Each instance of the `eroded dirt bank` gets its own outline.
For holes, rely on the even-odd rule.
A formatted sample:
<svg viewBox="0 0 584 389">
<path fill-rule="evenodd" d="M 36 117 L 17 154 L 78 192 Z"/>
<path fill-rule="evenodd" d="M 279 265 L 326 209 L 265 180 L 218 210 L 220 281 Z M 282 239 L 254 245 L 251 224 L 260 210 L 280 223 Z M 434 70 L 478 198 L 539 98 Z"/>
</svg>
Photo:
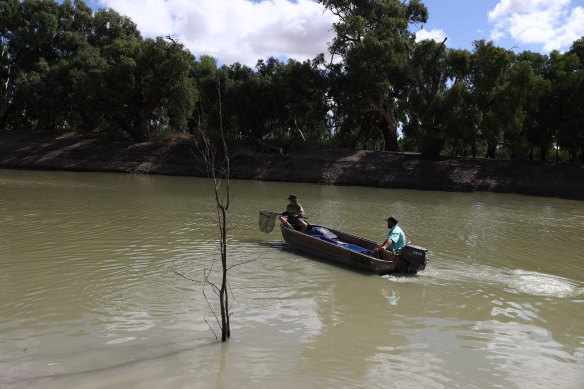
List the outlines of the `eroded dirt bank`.
<svg viewBox="0 0 584 389">
<path fill-rule="evenodd" d="M 257 145 L 235 145 L 231 147 L 232 163 L 232 178 L 344 185 L 352 185 L 410 189 L 456 191 L 483 191 L 524 194 L 584 200 L 584 166 L 536 161 L 493 160 L 461 158 L 426 161 L 413 154 L 335 149 L 307 148 L 286 153 L 284 158 L 279 153 Z M 195 176 L 207 176 L 204 165 L 191 139 L 177 138 L 138 143 L 126 139 L 91 136 L 34 134 L 6 132 L 0 134 L 0 166 L 8 168 L 47 169 L 82 171 L 96 171 Z"/>
</svg>

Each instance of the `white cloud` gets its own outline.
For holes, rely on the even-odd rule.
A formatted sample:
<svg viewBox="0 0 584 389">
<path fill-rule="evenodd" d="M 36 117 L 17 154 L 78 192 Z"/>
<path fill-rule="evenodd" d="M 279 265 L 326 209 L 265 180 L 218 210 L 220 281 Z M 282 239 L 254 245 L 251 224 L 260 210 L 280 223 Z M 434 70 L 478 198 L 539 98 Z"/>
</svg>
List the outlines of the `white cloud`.
<svg viewBox="0 0 584 389">
<path fill-rule="evenodd" d="M 446 36 L 445 32 L 441 29 L 434 29 L 429 31 L 424 29 L 421 30 L 415 33 L 416 39 L 417 42 L 428 39 L 433 40 L 438 42 L 442 42 L 446 37 Z"/>
<path fill-rule="evenodd" d="M 567 6 L 571 3 L 571 0 L 500 0 L 493 10 L 489 12 L 488 16 L 490 20 L 496 19 L 517 13 L 527 13 L 536 12 L 549 9 L 561 9 Z"/>
<path fill-rule="evenodd" d="M 544 51 L 559 50 L 566 50 L 577 39 L 584 35 L 584 7 L 572 6 L 572 0 L 500 0 L 493 10 L 488 13 L 489 20 L 495 24 L 491 32 L 491 39 L 496 41 L 508 36 L 522 44 L 536 44 L 541 45 Z"/>
<path fill-rule="evenodd" d="M 270 56 L 293 58 L 299 60 L 309 59 L 322 52 L 327 53 L 327 44 L 333 37 L 332 24 L 335 16 L 325 11 L 321 5 L 311 0 L 264 0 L 255 2 L 246 0 L 99 0 L 102 6 L 111 8 L 131 18 L 138 26 L 143 35 L 148 37 L 172 35 L 177 38 L 196 56 L 207 54 L 218 58 L 222 63 L 229 64 L 239 62 L 254 67 L 259 58 L 266 58 Z"/>
</svg>

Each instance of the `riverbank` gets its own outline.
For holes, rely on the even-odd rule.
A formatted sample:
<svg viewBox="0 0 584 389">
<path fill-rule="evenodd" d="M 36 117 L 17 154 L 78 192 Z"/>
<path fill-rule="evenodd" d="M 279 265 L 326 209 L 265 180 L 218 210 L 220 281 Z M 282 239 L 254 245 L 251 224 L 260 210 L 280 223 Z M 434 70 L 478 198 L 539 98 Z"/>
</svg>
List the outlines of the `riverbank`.
<svg viewBox="0 0 584 389">
<path fill-rule="evenodd" d="M 231 146 L 231 177 L 237 179 L 314 183 L 337 185 L 351 185 L 406 189 L 454 191 L 481 191 L 532 195 L 584 200 L 584 166 L 580 165 L 537 161 L 496 160 L 457 158 L 429 161 L 423 160 L 416 154 L 308 147 L 285 153 L 281 153 L 259 144 L 239 145 Z M 11 168 L 117 172 L 190 176 L 207 176 L 206 170 L 192 139 L 179 137 L 139 143 L 123 138 L 71 135 L 32 134 L 13 132 L 0 133 L 0 167 Z"/>
</svg>

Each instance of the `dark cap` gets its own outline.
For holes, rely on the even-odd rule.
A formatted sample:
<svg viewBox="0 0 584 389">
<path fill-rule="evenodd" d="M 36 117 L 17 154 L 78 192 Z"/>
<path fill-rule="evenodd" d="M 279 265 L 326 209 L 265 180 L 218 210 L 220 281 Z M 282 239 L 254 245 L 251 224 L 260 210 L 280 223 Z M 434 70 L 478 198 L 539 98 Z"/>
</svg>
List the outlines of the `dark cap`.
<svg viewBox="0 0 584 389">
<path fill-rule="evenodd" d="M 391 222 L 395 224 L 398 224 L 398 219 L 394 218 L 396 217 L 391 216 L 390 217 L 386 219 L 389 222 Z"/>
<path fill-rule="evenodd" d="M 287 199 L 291 200 L 289 199 L 296 200 L 297 198 L 298 197 L 294 194 L 290 194 Z"/>
</svg>

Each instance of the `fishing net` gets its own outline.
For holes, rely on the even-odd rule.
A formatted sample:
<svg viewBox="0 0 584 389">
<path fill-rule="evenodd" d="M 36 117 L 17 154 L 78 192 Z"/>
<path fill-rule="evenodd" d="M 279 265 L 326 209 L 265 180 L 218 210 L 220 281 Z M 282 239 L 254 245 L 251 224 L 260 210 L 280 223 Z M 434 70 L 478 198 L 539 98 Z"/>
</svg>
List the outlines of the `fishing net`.
<svg viewBox="0 0 584 389">
<path fill-rule="evenodd" d="M 260 211 L 259 214 L 259 227 L 260 231 L 267 233 L 271 232 L 273 229 L 275 225 L 276 217 L 278 214 L 273 212 L 265 211 Z"/>
</svg>

